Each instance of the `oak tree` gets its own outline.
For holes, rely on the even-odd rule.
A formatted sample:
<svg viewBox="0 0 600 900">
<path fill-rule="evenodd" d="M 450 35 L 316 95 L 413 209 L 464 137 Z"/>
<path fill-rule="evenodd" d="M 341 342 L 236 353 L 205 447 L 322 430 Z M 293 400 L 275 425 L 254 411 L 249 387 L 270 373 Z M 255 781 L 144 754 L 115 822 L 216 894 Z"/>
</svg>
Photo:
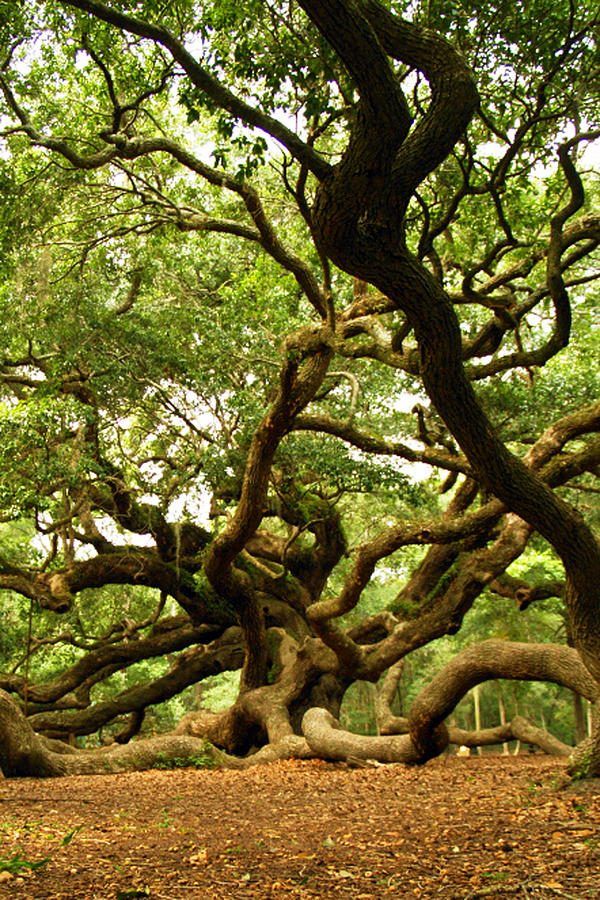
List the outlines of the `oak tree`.
<svg viewBox="0 0 600 900">
<path fill-rule="evenodd" d="M 0 588 L 60 618 L 44 638 L 27 631 L 27 650 L 0 679 L 1 765 L 6 774 L 46 774 L 151 764 L 157 753 L 193 754 L 204 741 L 249 760 L 315 754 L 423 762 L 453 742 L 475 745 L 521 738 L 562 754 L 570 751 L 522 719 L 471 736 L 444 723 L 467 690 L 489 679 L 554 681 L 595 702 L 600 678 L 600 559 L 594 502 L 600 463 L 596 288 L 600 231 L 592 148 L 600 135 L 598 9 L 584 0 L 531 0 L 517 11 L 511 4 L 337 0 L 100 3 L 94 0 L 0 3 L 2 120 L 3 244 L 0 451 L 2 458 Z M 488 640 L 466 648 L 430 679 L 401 718 L 389 706 L 404 658 L 442 636 L 455 633 L 482 593 L 511 598 L 523 610 L 552 596 L 564 601 L 565 643 Z M 130 717 L 118 740 L 126 743 L 142 726 L 145 710 L 218 672 L 242 667 L 236 701 L 222 713 L 191 713 L 171 736 L 107 752 L 70 753 L 53 739 L 94 733 L 120 716 Z M 379 738 L 360 738 L 341 729 L 336 716 L 350 684 L 382 679 Z M 535 543 L 561 563 L 561 575 L 529 581 L 506 571 Z M 100 697 L 99 684 L 150 658 L 169 660 L 165 672 Z M 56 644 L 68 650 L 59 670 L 32 679 L 28 668 Z M 598 771 L 598 741 L 580 749 L 578 768 Z"/>
</svg>

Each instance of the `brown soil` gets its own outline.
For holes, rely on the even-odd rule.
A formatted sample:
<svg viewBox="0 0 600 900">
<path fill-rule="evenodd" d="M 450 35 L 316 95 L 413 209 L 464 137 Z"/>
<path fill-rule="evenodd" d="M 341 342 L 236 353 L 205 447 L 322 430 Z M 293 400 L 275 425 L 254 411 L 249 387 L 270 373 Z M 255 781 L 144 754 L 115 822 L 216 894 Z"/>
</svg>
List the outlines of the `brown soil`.
<svg viewBox="0 0 600 900">
<path fill-rule="evenodd" d="M 565 780 L 561 764 L 544 756 L 515 758 L 441 758 L 420 769 L 394 765 L 369 769 L 315 762 L 282 762 L 243 771 L 180 770 L 46 780 L 20 779 L 0 782 L 0 900 L 130 900 L 147 897 L 156 900 L 255 900 L 259 898 L 376 900 L 382 898 L 440 898 L 447 900 L 520 898 L 524 900 L 600 898 L 600 787 L 589 784 L 583 793 L 561 787 Z M 40 868 L 16 871 L 15 856 L 32 864 L 50 857 Z M 77 827 L 69 843 L 60 842 Z"/>
</svg>

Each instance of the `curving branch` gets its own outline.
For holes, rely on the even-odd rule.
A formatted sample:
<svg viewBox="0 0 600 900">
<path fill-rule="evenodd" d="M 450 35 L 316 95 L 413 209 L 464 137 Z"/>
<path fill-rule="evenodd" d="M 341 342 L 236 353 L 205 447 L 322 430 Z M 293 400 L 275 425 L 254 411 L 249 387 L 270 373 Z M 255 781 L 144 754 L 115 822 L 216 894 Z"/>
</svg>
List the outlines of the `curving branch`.
<svg viewBox="0 0 600 900">
<path fill-rule="evenodd" d="M 424 759 L 436 753 L 437 739 L 437 730 L 462 696 L 471 688 L 484 681 L 496 678 L 547 681 L 562 685 L 591 700 L 598 698 L 599 686 L 573 648 L 551 644 L 528 644 L 497 640 L 491 640 L 472 646 L 458 655 L 432 679 L 413 702 L 408 716 L 411 738 Z"/>
<path fill-rule="evenodd" d="M 451 471 L 470 474 L 471 469 L 467 462 L 461 457 L 441 449 L 430 447 L 421 450 L 417 450 L 397 441 L 388 440 L 373 433 L 362 430 L 349 421 L 339 421 L 323 415 L 303 415 L 297 417 L 292 430 L 299 431 L 311 431 L 332 435 L 368 453 L 385 456 L 396 456 L 411 462 L 420 462 Z"/>
<path fill-rule="evenodd" d="M 223 631 L 223 627 L 205 625 L 195 626 L 189 622 L 173 619 L 163 620 L 149 636 L 136 640 L 129 639 L 115 643 L 104 643 L 90 650 L 74 664 L 49 681 L 37 684 L 28 684 L 19 676 L 0 676 L 0 688 L 17 694 L 23 699 L 27 695 L 28 704 L 51 705 L 62 701 L 63 706 L 68 695 L 74 695 L 69 699 L 77 708 L 81 705 L 75 694 L 79 688 L 100 672 L 109 668 L 115 672 L 139 661 L 177 652 L 195 644 L 205 644 L 213 640 Z"/>
<path fill-rule="evenodd" d="M 242 674 L 242 687 L 256 687 L 264 682 L 267 660 L 267 649 L 264 622 L 251 585 L 242 572 L 234 568 L 233 561 L 262 521 L 274 454 L 281 440 L 291 429 L 294 419 L 312 398 L 323 381 L 333 354 L 332 332 L 325 326 L 317 329 L 306 328 L 287 339 L 285 351 L 286 357 L 280 376 L 280 385 L 277 397 L 254 433 L 246 461 L 240 497 L 234 513 L 224 529 L 211 543 L 207 551 L 203 567 L 214 590 L 240 611 L 241 621 L 247 636 L 248 654 Z"/>
<path fill-rule="evenodd" d="M 479 99 L 473 76 L 462 58 L 446 40 L 438 34 L 410 23 L 391 13 L 377 0 L 362 0 L 361 7 L 387 53 L 423 73 L 429 82 L 431 90 L 431 104 L 399 149 L 394 167 L 391 188 L 399 193 L 405 207 L 418 186 L 448 155 L 462 135 L 478 105 Z"/>
<path fill-rule="evenodd" d="M 280 122 L 238 98 L 213 76 L 209 74 L 187 50 L 182 42 L 173 34 L 161 26 L 150 23 L 93 0 L 61 0 L 62 5 L 78 9 L 117 28 L 151 41 L 167 50 L 173 59 L 185 72 L 194 86 L 211 98 L 216 104 L 250 126 L 258 128 L 276 139 L 300 162 L 319 178 L 327 177 L 331 166 L 308 144 L 304 142 L 292 131 Z"/>
<path fill-rule="evenodd" d="M 181 735 L 167 735 L 156 738 L 150 738 L 123 746 L 78 752 L 62 743 L 46 740 L 35 733 L 15 702 L 0 689 L 0 728 L 3 738 L 0 748 L 0 771 L 7 777 L 60 777 L 66 775 L 134 771 L 152 768 L 170 758 L 189 759 L 194 766 L 194 758 L 204 758 L 207 765 L 222 765 L 228 767 L 241 768 L 243 763 L 212 747 L 203 740 Z"/>
<path fill-rule="evenodd" d="M 210 676 L 218 674 L 226 670 L 235 670 L 241 665 L 244 651 L 239 627 L 231 627 L 204 646 L 193 646 L 178 655 L 167 673 L 148 682 L 137 684 L 109 699 L 96 702 L 81 709 L 64 709 L 53 711 L 34 712 L 27 718 L 34 730 L 55 737 L 64 737 L 70 734 L 91 734 L 120 715 L 143 711 L 147 707 L 164 701 L 178 694 L 187 687 Z"/>
</svg>

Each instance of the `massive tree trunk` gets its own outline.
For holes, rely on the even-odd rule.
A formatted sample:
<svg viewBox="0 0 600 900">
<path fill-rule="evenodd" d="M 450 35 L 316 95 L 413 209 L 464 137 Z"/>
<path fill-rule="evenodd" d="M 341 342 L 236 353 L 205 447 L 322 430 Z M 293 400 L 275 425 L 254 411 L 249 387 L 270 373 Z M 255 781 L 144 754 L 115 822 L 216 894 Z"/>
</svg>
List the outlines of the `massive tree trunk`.
<svg viewBox="0 0 600 900">
<path fill-rule="evenodd" d="M 327 670 L 336 662 L 318 640 L 307 641 L 301 646 L 281 629 L 268 629 L 272 647 L 271 665 L 277 676 L 273 683 L 260 686 L 252 690 L 243 689 L 232 707 L 218 713 L 202 710 L 189 713 L 178 725 L 176 731 L 203 737 L 231 753 L 247 753 L 252 749 L 267 744 L 276 745 L 280 742 L 299 735 L 302 718 L 306 710 L 315 706 L 326 707 L 332 714 L 337 714 L 349 680 L 334 675 Z"/>
<path fill-rule="evenodd" d="M 5 737 L 0 749 L 0 767 L 6 776 L 25 775 L 42 776 L 128 770 L 185 763 L 196 764 L 249 765 L 277 758 L 315 755 L 337 760 L 351 758 L 416 763 L 440 754 L 450 741 L 474 747 L 518 739 L 540 746 L 547 753 L 565 757 L 571 749 L 520 717 L 498 728 L 469 733 L 445 726 L 444 720 L 469 689 L 487 679 L 505 678 L 547 680 L 564 685 L 590 699 L 598 698 L 598 686 L 572 648 L 543 645 L 514 644 L 504 641 L 486 641 L 459 654 L 419 693 L 406 718 L 386 716 L 386 734 L 376 737 L 357 736 L 343 730 L 330 711 L 312 706 L 304 715 L 302 722 L 303 737 L 294 734 L 289 709 L 295 702 L 301 706 L 315 689 L 320 696 L 341 697 L 341 682 L 324 679 L 314 663 L 303 662 L 303 678 L 299 677 L 298 659 L 289 659 L 281 682 L 242 693 L 234 707 L 222 713 L 196 713 L 183 720 L 175 734 L 96 751 L 74 751 L 57 742 L 50 742 L 35 734 L 14 700 L 0 690 L 0 732 Z M 573 770 L 590 774 L 598 770 L 597 739 L 579 751 Z M 233 753 L 248 753 L 253 742 L 267 745 L 242 762 L 215 748 L 215 743 Z"/>
<path fill-rule="evenodd" d="M 460 327 L 449 298 L 439 283 L 404 245 L 403 218 L 416 186 L 444 159 L 459 138 L 477 106 L 477 91 L 466 65 L 443 39 L 396 18 L 375 0 L 354 3 L 302 0 L 301 5 L 345 63 L 356 82 L 362 100 L 354 129 L 340 163 L 319 184 L 312 225 L 322 248 L 341 269 L 377 287 L 408 317 L 420 348 L 420 369 L 426 391 L 471 464 L 479 481 L 548 540 L 562 559 L 567 577 L 566 600 L 575 642 L 592 674 L 600 680 L 600 546 L 580 515 L 549 488 L 504 446 L 487 418 L 463 369 Z M 555 351 L 568 344 L 571 315 L 568 298 L 560 273 L 563 225 L 581 206 L 583 196 L 566 152 L 560 157 L 572 192 L 568 202 L 553 218 L 547 284 L 556 312 Z M 400 88 L 392 75 L 387 54 L 421 70 L 430 82 L 432 97 L 429 109 L 409 134 L 410 116 Z"/>
</svg>

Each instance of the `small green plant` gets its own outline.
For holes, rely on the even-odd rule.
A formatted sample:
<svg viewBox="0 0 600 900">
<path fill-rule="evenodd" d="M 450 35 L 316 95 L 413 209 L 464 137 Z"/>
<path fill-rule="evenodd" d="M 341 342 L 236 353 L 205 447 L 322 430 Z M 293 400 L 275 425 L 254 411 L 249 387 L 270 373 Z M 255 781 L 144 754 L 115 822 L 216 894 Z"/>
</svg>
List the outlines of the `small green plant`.
<svg viewBox="0 0 600 900">
<path fill-rule="evenodd" d="M 22 856 L 18 851 L 13 857 L 0 857 L 0 872 L 8 872 L 12 874 L 16 874 L 24 870 L 34 871 L 43 868 L 50 860 L 52 856 L 49 856 L 37 861 L 33 861 Z"/>
<path fill-rule="evenodd" d="M 162 813 L 162 818 L 158 825 L 159 828 L 167 828 L 171 826 L 172 822 L 169 814 L 167 810 L 163 808 Z"/>
<path fill-rule="evenodd" d="M 134 889 L 118 890 L 116 896 L 117 900 L 134 900 L 134 898 L 142 898 L 150 896 L 150 888 L 132 888 Z"/>
<path fill-rule="evenodd" d="M 46 866 L 56 852 L 65 846 L 69 844 L 73 837 L 83 826 L 77 826 L 65 835 L 57 846 L 48 856 L 36 861 L 31 860 L 21 854 L 20 848 L 12 857 L 0 857 L 0 872 L 8 872 L 12 874 L 16 874 L 25 870 L 34 871 L 38 870 Z"/>
<path fill-rule="evenodd" d="M 146 887 L 141 889 L 137 888 L 122 890 L 117 891 L 116 896 L 117 900 L 133 900 L 133 898 L 142 898 L 150 896 L 150 889 Z"/>
<path fill-rule="evenodd" d="M 171 757 L 161 756 L 154 764 L 153 768 L 168 770 L 183 768 L 208 768 L 213 767 L 215 763 L 209 752 L 201 752 L 185 757 Z"/>
<path fill-rule="evenodd" d="M 32 831 L 37 828 L 43 823 L 39 822 L 19 822 L 14 815 L 10 819 L 4 822 L 0 823 L 0 831 L 9 832 L 7 833 L 20 832 L 21 830 L 28 831 Z"/>
<path fill-rule="evenodd" d="M 492 881 L 499 881 L 508 877 L 510 873 L 506 872 L 488 872 L 486 873 L 482 873 L 482 877 L 489 879 Z"/>
</svg>

